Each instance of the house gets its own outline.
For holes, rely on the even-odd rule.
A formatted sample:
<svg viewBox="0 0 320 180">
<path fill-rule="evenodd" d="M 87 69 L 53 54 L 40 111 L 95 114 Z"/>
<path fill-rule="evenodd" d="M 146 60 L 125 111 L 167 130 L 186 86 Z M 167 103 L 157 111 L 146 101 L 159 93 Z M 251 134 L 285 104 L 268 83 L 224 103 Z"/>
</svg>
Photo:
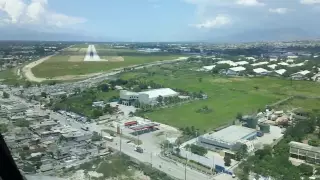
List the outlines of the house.
<svg viewBox="0 0 320 180">
<path fill-rule="evenodd" d="M 244 71 L 247 69 L 241 66 L 239 66 L 237 67 L 230 68 L 224 73 L 227 75 L 232 76 L 236 76 L 240 74 L 240 72 Z"/>
<path fill-rule="evenodd" d="M 270 74 L 270 71 L 267 70 L 262 68 L 257 68 L 252 70 L 254 71 L 254 72 L 259 75 L 266 75 Z"/>
<path fill-rule="evenodd" d="M 254 67 L 256 66 L 259 66 L 268 64 L 270 62 L 263 61 L 265 62 L 260 62 L 252 64 L 250 65 Z"/>
<path fill-rule="evenodd" d="M 105 106 L 104 101 L 96 101 L 98 102 L 94 102 L 92 103 L 92 107 L 102 107 L 103 108 Z"/>
<path fill-rule="evenodd" d="M 273 65 L 268 65 L 269 68 L 274 69 L 277 67 L 277 64 L 271 64 Z"/>
<path fill-rule="evenodd" d="M 237 66 L 237 63 L 234 62 L 230 60 L 224 60 L 222 61 L 218 61 L 217 64 L 229 64 L 231 66 Z"/>
<path fill-rule="evenodd" d="M 306 74 L 307 75 L 311 72 L 308 70 L 304 70 L 299 72 L 298 72 L 291 75 L 291 78 L 294 80 L 306 80 L 307 78 Z"/>
<path fill-rule="evenodd" d="M 236 64 L 242 66 L 250 63 L 246 61 L 237 61 L 239 62 L 235 62 Z"/>
<path fill-rule="evenodd" d="M 272 62 L 276 62 L 277 60 L 277 58 L 270 58 L 269 61 Z"/>
<path fill-rule="evenodd" d="M 59 92 L 52 93 L 48 96 L 51 98 L 55 99 L 56 98 L 60 98 L 68 94 L 64 91 L 61 91 Z"/>
<path fill-rule="evenodd" d="M 287 58 L 290 59 L 297 59 L 299 57 L 295 55 L 288 55 Z"/>
<path fill-rule="evenodd" d="M 278 75 L 283 75 L 286 71 L 286 69 L 281 69 L 273 71 Z"/>
<path fill-rule="evenodd" d="M 289 64 L 285 62 L 281 62 L 279 63 L 278 64 L 278 65 L 287 66 L 289 66 Z"/>
<path fill-rule="evenodd" d="M 202 71 L 210 71 L 217 65 L 212 65 L 208 66 L 204 66 L 199 70 Z"/>
</svg>

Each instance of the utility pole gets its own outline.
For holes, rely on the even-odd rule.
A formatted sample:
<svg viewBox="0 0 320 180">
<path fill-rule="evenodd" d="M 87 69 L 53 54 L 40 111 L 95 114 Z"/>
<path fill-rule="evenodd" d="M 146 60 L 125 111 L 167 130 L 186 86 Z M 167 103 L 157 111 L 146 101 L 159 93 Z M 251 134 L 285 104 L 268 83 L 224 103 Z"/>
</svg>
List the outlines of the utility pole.
<svg viewBox="0 0 320 180">
<path fill-rule="evenodd" d="M 151 168 L 152 166 L 152 151 L 151 153 Z"/>
<path fill-rule="evenodd" d="M 187 167 L 186 169 L 188 161 L 187 155 L 186 153 L 186 157 L 185 170 L 185 180 L 187 179 Z"/>
</svg>

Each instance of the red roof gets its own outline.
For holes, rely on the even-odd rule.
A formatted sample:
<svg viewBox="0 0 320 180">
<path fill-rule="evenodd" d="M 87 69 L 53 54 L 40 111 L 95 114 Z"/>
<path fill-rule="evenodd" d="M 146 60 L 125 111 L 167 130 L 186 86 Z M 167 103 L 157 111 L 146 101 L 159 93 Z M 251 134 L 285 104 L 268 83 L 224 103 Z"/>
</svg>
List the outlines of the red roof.
<svg viewBox="0 0 320 180">
<path fill-rule="evenodd" d="M 137 123 L 137 121 L 132 121 L 124 123 L 125 126 L 134 125 L 138 124 Z"/>
</svg>

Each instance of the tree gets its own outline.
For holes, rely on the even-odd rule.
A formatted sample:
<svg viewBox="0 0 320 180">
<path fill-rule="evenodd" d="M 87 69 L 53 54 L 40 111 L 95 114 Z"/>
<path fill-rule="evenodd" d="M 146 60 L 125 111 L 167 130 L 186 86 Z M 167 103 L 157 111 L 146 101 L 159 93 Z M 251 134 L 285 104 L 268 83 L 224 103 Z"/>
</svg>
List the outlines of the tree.
<svg viewBox="0 0 320 180">
<path fill-rule="evenodd" d="M 205 147 L 198 146 L 194 144 L 191 144 L 190 149 L 192 153 L 197 154 L 201 156 L 205 156 L 203 155 L 207 154 L 207 149 L 203 148 Z"/>
<path fill-rule="evenodd" d="M 161 104 L 162 104 L 163 101 L 163 97 L 162 96 L 158 96 L 157 98 L 157 102 Z"/>
<path fill-rule="evenodd" d="M 239 121 L 243 121 L 242 120 L 243 115 L 239 112 L 238 114 L 237 112 L 236 119 L 238 119 Z"/>
<path fill-rule="evenodd" d="M 25 88 L 28 88 L 32 85 L 30 81 L 26 81 L 24 85 Z"/>
<path fill-rule="evenodd" d="M 29 121 L 25 120 L 17 120 L 14 124 L 19 127 L 29 127 L 30 123 Z"/>
<path fill-rule="evenodd" d="M 41 92 L 41 97 L 46 98 L 47 98 L 47 93 L 45 92 Z"/>
<path fill-rule="evenodd" d="M 5 133 L 9 130 L 8 129 L 6 124 L 0 124 L 0 133 Z"/>
<path fill-rule="evenodd" d="M 198 80 L 201 84 L 202 81 L 202 78 L 200 78 L 202 77 L 198 78 Z"/>
<path fill-rule="evenodd" d="M 10 96 L 7 92 L 3 91 L 3 97 L 4 99 L 8 99 Z"/>
<path fill-rule="evenodd" d="M 230 166 L 231 164 L 231 158 L 229 156 L 225 156 L 224 159 L 224 165 L 226 166 Z"/>
<path fill-rule="evenodd" d="M 92 112 L 92 116 L 93 118 L 97 118 L 103 115 L 102 110 L 96 109 L 95 108 Z"/>
<path fill-rule="evenodd" d="M 302 163 L 304 164 L 299 165 L 298 167 L 300 170 L 301 174 L 305 175 L 306 176 L 312 176 L 313 174 L 313 167 L 309 165 Z"/>
</svg>

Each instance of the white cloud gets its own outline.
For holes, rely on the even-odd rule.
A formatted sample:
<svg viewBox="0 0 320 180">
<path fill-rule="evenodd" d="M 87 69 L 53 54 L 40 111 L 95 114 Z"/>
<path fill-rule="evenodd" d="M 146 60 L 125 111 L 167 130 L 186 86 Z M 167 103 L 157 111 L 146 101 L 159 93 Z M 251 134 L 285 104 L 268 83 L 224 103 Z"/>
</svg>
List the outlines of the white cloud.
<svg viewBox="0 0 320 180">
<path fill-rule="evenodd" d="M 320 0 L 300 0 L 300 3 L 303 4 L 311 5 L 314 4 L 320 4 Z"/>
<path fill-rule="evenodd" d="M 236 4 L 240 5 L 249 6 L 264 6 L 265 4 L 261 2 L 260 2 L 257 0 L 237 0 Z"/>
<path fill-rule="evenodd" d="M 222 14 L 218 15 L 214 18 L 213 19 L 209 19 L 205 21 L 204 22 L 199 24 L 194 24 L 190 26 L 193 26 L 200 29 L 204 28 L 206 29 L 219 28 L 226 25 L 231 24 L 231 19 L 228 17 L 224 15 L 220 15 Z"/>
<path fill-rule="evenodd" d="M 63 14 L 54 12 L 48 9 L 48 0 L 32 0 L 28 3 L 24 0 L 0 0 L 0 11 L 4 12 L 6 16 L 0 16 L 0 21 L 9 24 L 38 24 L 45 25 L 62 27 L 86 22 L 86 19 L 77 17 L 70 16 Z"/>
<path fill-rule="evenodd" d="M 271 8 L 270 7 L 269 12 L 274 13 L 281 14 L 285 14 L 290 10 L 287 8 Z"/>
</svg>

